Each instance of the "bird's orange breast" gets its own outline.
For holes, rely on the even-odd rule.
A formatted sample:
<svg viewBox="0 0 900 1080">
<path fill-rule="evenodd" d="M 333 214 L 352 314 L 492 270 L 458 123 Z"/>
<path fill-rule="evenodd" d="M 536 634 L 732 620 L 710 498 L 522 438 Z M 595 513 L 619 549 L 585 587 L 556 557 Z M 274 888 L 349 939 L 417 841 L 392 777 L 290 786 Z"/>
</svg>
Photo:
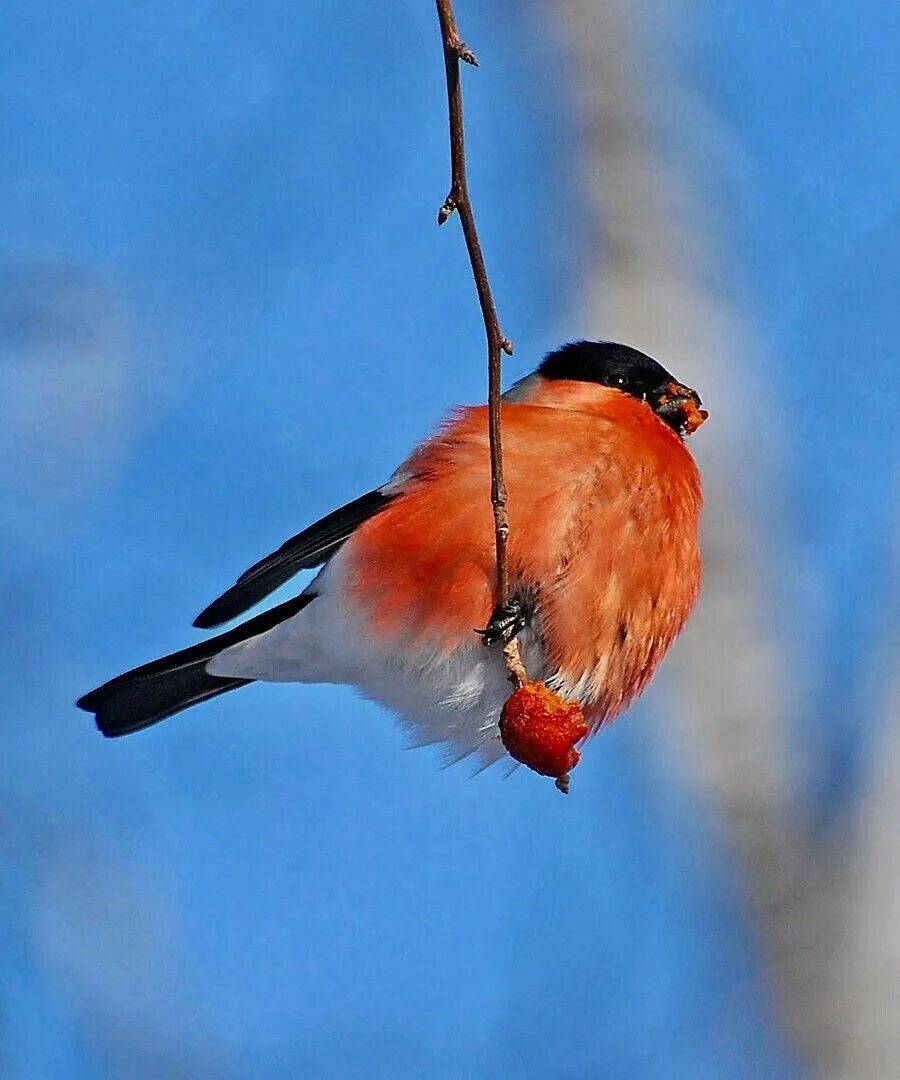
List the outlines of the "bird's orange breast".
<svg viewBox="0 0 900 1080">
<path fill-rule="evenodd" d="M 525 401 L 505 404 L 501 415 L 510 525 L 509 564 L 513 589 L 526 589 L 534 599 L 547 657 L 562 691 L 579 697 L 598 722 L 618 712 L 642 689 L 689 614 L 699 591 L 701 568 L 698 535 L 701 494 L 699 473 L 683 442 L 641 402 L 622 393 L 591 384 L 556 382 L 549 387 L 538 383 Z M 413 454 L 400 473 L 409 476 L 399 497 L 355 532 L 344 548 L 348 595 L 373 635 L 386 642 L 449 651 L 476 640 L 473 628 L 486 626 L 494 605 L 496 577 L 486 407 L 462 409 L 443 429 Z"/>
</svg>

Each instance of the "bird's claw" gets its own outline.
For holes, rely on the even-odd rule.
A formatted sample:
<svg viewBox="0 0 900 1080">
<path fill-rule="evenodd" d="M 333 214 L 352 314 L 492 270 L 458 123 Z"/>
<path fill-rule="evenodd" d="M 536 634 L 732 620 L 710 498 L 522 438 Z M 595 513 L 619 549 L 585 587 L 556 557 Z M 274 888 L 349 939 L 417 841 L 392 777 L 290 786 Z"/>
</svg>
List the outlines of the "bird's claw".
<svg viewBox="0 0 900 1080">
<path fill-rule="evenodd" d="M 482 638 L 484 646 L 492 646 L 498 644 L 506 645 L 515 639 L 527 625 L 527 617 L 524 604 L 519 597 L 513 596 L 503 604 L 497 604 L 485 629 L 476 631 Z"/>
</svg>

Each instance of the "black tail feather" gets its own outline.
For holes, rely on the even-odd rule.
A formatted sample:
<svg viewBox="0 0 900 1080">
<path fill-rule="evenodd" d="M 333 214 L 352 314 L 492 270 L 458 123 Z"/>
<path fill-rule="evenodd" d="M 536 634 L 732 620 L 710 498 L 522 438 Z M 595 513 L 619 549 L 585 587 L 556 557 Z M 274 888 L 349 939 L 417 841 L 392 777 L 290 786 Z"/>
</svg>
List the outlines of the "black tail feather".
<svg viewBox="0 0 900 1080">
<path fill-rule="evenodd" d="M 253 681 L 248 679 L 211 676 L 205 670 L 207 662 L 224 649 L 265 632 L 298 612 L 314 599 L 314 594 L 302 594 L 259 615 L 232 630 L 124 673 L 81 697 L 76 703 L 78 708 L 95 714 L 97 726 L 105 736 L 114 737 L 140 730 L 198 703 Z"/>
<path fill-rule="evenodd" d="M 154 675 L 127 674 L 125 683 L 114 680 L 118 685 L 107 684 L 80 699 L 77 704 L 80 708 L 95 714 L 97 728 L 107 737 L 126 735 L 152 725 L 190 706 L 245 684 L 253 680 L 219 678 L 205 673 L 204 662 L 200 661 L 193 665 Z"/>
</svg>

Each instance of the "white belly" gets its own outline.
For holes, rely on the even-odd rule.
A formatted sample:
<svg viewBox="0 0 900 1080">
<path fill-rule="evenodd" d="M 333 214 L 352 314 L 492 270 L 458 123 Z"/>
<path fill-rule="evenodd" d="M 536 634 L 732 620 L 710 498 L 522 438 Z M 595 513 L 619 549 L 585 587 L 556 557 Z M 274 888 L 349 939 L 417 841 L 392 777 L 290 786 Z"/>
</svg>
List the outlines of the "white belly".
<svg viewBox="0 0 900 1080">
<path fill-rule="evenodd" d="M 451 762 L 476 752 L 486 765 L 505 755 L 498 733 L 499 710 L 511 691 L 499 650 L 485 648 L 473 632 L 471 642 L 448 655 L 424 649 L 382 645 L 368 633 L 362 632 L 356 615 L 343 600 L 340 553 L 323 569 L 309 588 L 317 596 L 305 609 L 267 632 L 224 650 L 206 665 L 212 675 L 285 682 L 338 683 L 357 687 L 364 695 L 394 711 L 415 745 L 446 743 Z M 519 637 L 524 659 L 531 678 L 546 678 L 543 654 L 535 637 L 526 631 Z"/>
</svg>

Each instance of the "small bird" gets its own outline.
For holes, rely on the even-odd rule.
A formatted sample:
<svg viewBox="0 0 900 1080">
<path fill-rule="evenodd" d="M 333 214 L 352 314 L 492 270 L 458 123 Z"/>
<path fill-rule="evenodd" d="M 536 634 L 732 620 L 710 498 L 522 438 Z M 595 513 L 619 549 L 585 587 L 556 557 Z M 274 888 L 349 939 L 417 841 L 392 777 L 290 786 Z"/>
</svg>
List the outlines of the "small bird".
<svg viewBox="0 0 900 1080">
<path fill-rule="evenodd" d="M 582 708 L 591 733 L 623 710 L 642 691 L 692 611 L 702 581 L 698 526 L 702 502 L 700 474 L 683 440 L 708 418 L 698 395 L 646 354 L 620 343 L 580 341 L 559 348 L 502 396 L 503 465 L 508 489 L 510 601 L 495 607 L 496 569 L 486 406 L 460 408 L 396 470 L 386 484 L 362 495 L 299 533 L 253 566 L 194 620 L 196 628 L 212 628 L 240 616 L 304 568 L 322 568 L 300 594 L 225 632 L 112 679 L 76 702 L 110 738 L 140 730 L 197 703 L 257 680 L 348 684 L 395 712 L 416 745 L 444 743 L 451 761 L 476 753 L 486 765 L 505 755 L 497 724 L 510 689 L 500 649 L 483 647 L 516 637 L 528 675 Z"/>
</svg>

